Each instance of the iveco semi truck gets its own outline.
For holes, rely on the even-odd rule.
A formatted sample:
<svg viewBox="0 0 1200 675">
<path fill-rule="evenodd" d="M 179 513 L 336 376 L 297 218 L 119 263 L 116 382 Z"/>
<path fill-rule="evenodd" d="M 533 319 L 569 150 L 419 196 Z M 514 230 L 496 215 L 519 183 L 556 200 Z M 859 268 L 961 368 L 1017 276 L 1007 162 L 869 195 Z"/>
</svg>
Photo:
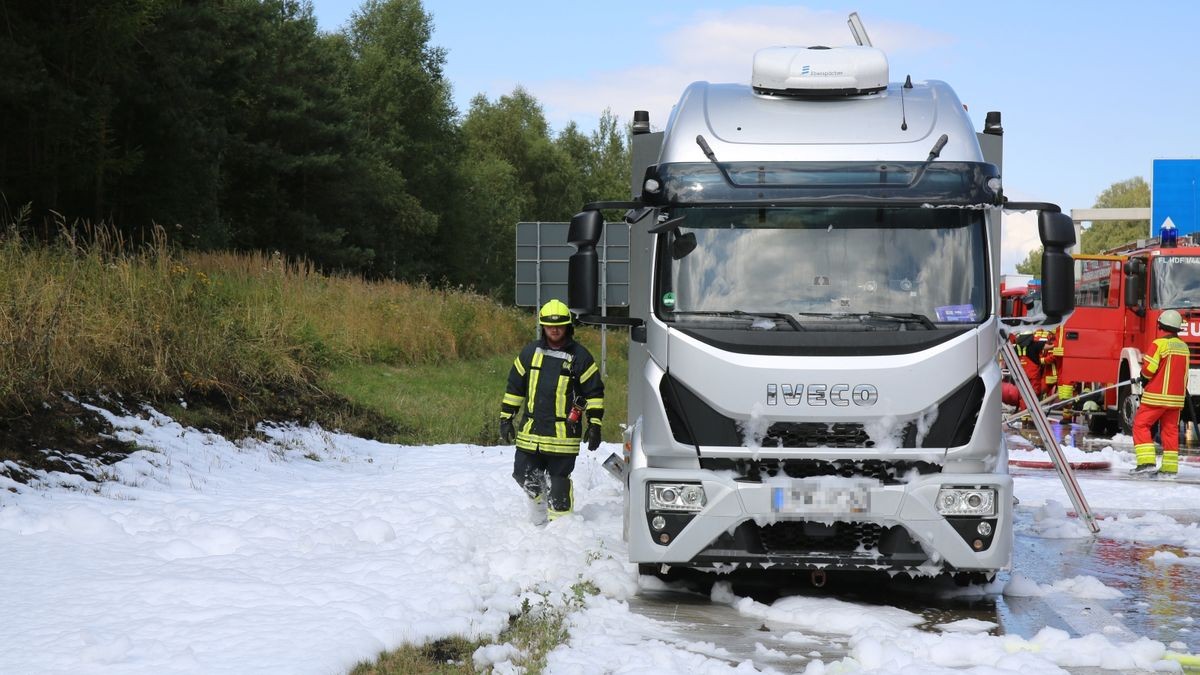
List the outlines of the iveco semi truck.
<svg viewBox="0 0 1200 675">
<path fill-rule="evenodd" d="M 1013 495 L 1001 422 L 999 292 L 1002 209 L 1037 211 L 1043 250 L 1042 324 L 1053 325 L 1072 309 L 1072 220 L 1051 203 L 1007 203 L 1001 191 L 999 113 L 991 113 L 978 135 L 961 101 L 945 82 L 908 77 L 889 83 L 887 57 L 854 29 L 857 45 L 768 48 L 755 54 L 748 84 L 691 83 L 659 132 L 652 132 L 645 112 L 634 113 L 632 200 L 587 204 L 570 224 L 569 303 L 585 322 L 629 325 L 628 415 L 623 458 L 612 458 L 626 487 L 624 528 L 630 557 L 644 573 L 668 574 L 676 567 L 724 572 L 738 568 L 812 570 L 814 581 L 831 571 L 867 570 L 985 580 L 1011 563 Z M 599 316 L 597 242 L 613 208 L 631 226 L 629 317 Z"/>
</svg>

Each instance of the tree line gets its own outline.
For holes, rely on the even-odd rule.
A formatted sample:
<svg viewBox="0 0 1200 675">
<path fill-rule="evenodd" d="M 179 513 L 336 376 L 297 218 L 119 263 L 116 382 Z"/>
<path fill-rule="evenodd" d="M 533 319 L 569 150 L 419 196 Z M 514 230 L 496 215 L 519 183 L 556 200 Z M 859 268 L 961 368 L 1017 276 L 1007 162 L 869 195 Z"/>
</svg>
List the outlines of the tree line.
<svg viewBox="0 0 1200 675">
<path fill-rule="evenodd" d="M 606 110 L 596 131 L 585 132 L 572 122 L 555 134 L 536 99 L 520 87 L 494 101 L 477 94 L 466 112 L 456 110 L 445 74 L 446 52 L 431 43 L 432 21 L 419 0 L 365 0 L 345 27 L 335 32 L 319 31 L 309 0 L 6 0 L 0 3 L 0 212 L 9 226 L 45 232 L 48 223 L 105 222 L 133 235 L 158 223 L 182 246 L 200 249 L 266 250 L 309 259 L 323 269 L 386 278 L 471 286 L 508 301 L 513 293 L 514 224 L 521 220 L 566 220 L 586 201 L 627 197 L 628 133 L 617 117 Z"/>
</svg>

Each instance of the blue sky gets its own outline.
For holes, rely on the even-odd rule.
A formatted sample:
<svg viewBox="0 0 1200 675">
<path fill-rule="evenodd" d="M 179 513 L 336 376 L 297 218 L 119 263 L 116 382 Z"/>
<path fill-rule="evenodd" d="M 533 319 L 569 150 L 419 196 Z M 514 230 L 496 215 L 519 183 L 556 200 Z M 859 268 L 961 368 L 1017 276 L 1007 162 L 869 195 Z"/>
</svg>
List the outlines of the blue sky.
<svg viewBox="0 0 1200 675">
<path fill-rule="evenodd" d="M 448 50 L 445 71 L 461 113 L 477 93 L 495 99 L 521 84 L 539 100 L 555 130 L 574 120 L 588 130 L 606 107 L 627 121 L 635 109 L 649 109 L 652 123 L 661 126 L 682 89 L 691 81 L 746 82 L 754 50 L 771 45 L 853 44 L 845 18 L 857 10 L 874 45 L 887 51 L 892 80 L 942 79 L 953 86 L 979 128 L 987 111 L 1001 110 L 1005 129 L 1004 180 L 1009 198 L 1054 202 L 1068 210 L 1089 207 L 1109 185 L 1138 175 L 1151 182 L 1153 159 L 1200 157 L 1200 2 L 936 2 L 932 0 L 785 3 L 699 0 L 610 0 L 591 2 L 425 0 L 435 26 L 433 43 Z M 1004 272 L 1037 244 L 1030 218 L 1006 217 Z M 338 30 L 362 2 L 358 0 L 313 0 L 321 29 Z"/>
</svg>

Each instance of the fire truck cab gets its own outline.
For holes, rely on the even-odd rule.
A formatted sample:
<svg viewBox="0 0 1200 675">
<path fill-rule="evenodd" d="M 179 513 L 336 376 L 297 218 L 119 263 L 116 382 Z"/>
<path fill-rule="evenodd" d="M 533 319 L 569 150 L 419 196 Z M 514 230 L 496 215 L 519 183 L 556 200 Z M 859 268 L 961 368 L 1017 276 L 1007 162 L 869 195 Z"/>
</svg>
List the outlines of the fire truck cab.
<svg viewBox="0 0 1200 675">
<path fill-rule="evenodd" d="M 1180 336 L 1189 346 L 1191 354 L 1188 403 L 1183 412 L 1183 419 L 1191 420 L 1200 392 L 1200 301 L 1200 247 L 1182 237 L 1174 247 L 1163 247 L 1157 239 L 1135 244 L 1098 255 L 1075 254 L 1076 276 L 1075 312 L 1062 328 L 1063 355 L 1059 373 L 1060 381 L 1081 384 L 1087 389 L 1109 388 L 1097 394 L 1097 400 L 1102 396 L 1102 413 L 1089 416 L 1089 426 L 1094 433 L 1130 432 L 1137 403 L 1130 381 L 1139 375 L 1143 355 L 1158 335 L 1157 320 L 1164 310 L 1175 309 L 1185 318 L 1185 326 Z"/>
</svg>

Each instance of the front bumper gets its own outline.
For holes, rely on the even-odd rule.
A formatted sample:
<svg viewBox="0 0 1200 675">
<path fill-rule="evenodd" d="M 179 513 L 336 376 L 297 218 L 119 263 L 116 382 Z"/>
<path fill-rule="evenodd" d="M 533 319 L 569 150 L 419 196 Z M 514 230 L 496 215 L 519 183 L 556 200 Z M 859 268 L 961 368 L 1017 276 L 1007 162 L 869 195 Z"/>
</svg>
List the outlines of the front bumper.
<svg viewBox="0 0 1200 675">
<path fill-rule="evenodd" d="M 662 469 L 634 468 L 629 475 L 628 536 L 631 562 L 720 569 L 732 565 L 802 569 L 898 570 L 930 575 L 944 570 L 993 572 L 1010 566 L 1012 542 L 1012 478 L 1006 474 L 928 474 L 902 484 L 882 484 L 871 488 L 869 508 L 859 513 L 815 517 L 778 513 L 773 508 L 773 485 L 738 477 L 730 472 L 717 472 L 701 469 Z M 648 482 L 690 482 L 703 484 L 707 500 L 704 510 L 694 514 L 647 512 Z M 936 508 L 936 498 L 941 487 L 993 488 L 996 492 L 996 515 L 984 518 L 940 516 Z M 988 521 L 991 531 L 987 536 L 978 535 L 978 522 Z M 654 516 L 661 515 L 666 526 L 654 530 L 650 523 Z"/>
</svg>

